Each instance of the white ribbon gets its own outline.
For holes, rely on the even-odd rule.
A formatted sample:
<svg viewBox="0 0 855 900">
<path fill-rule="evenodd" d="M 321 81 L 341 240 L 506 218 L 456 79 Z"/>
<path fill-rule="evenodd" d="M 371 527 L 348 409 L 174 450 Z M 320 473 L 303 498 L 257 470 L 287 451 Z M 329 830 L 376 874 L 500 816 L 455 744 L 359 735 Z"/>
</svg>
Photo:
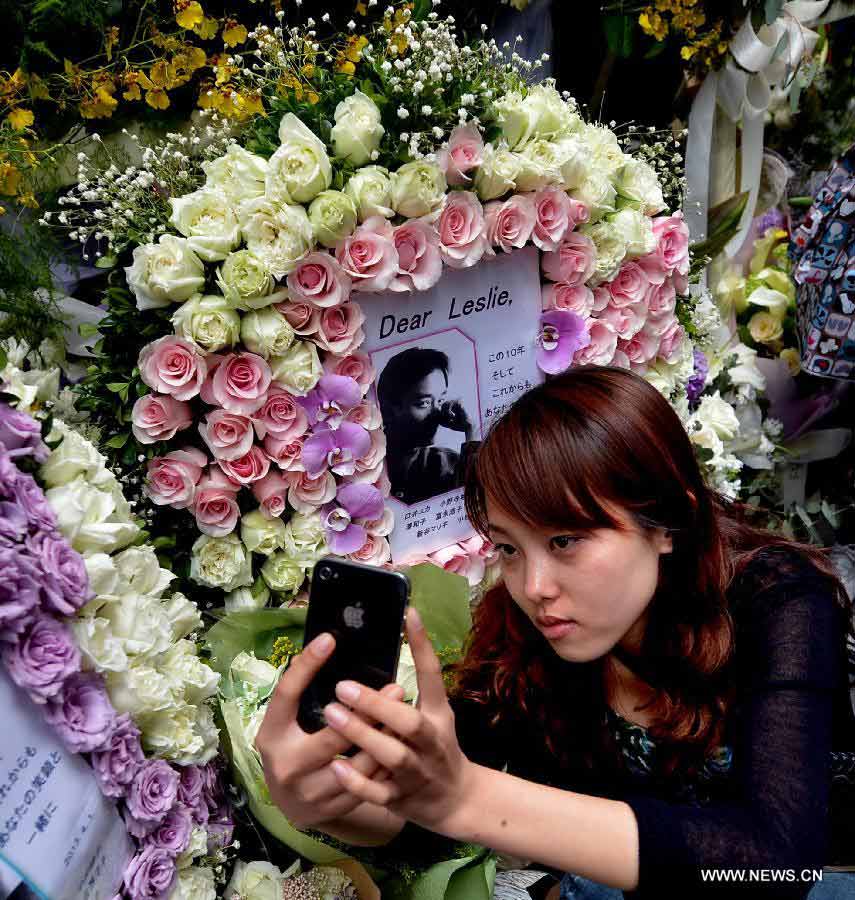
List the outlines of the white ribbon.
<svg viewBox="0 0 855 900">
<path fill-rule="evenodd" d="M 784 4 L 782 16 L 770 25 L 765 25 L 755 32 L 749 15 L 732 40 L 729 55 L 723 68 L 708 75 L 694 100 L 689 118 L 689 135 L 686 154 L 687 206 L 686 218 L 692 241 L 701 241 L 707 237 L 713 126 L 716 105 L 720 106 L 727 117 L 742 128 L 740 183 L 736 192 L 748 192 L 748 198 L 737 233 L 724 248 L 728 257 L 733 257 L 744 242 L 754 216 L 760 184 L 763 150 L 764 115 L 770 103 L 773 88 L 785 84 L 795 71 L 803 57 L 813 51 L 819 36 L 806 26 L 815 22 L 828 8 L 830 0 L 792 0 Z"/>
</svg>

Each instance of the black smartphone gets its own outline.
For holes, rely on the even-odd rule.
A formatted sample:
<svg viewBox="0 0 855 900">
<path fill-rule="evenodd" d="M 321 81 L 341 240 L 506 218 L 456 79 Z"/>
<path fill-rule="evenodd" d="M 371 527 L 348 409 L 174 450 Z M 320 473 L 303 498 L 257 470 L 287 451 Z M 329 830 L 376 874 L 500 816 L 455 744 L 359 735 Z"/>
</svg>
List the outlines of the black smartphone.
<svg viewBox="0 0 855 900">
<path fill-rule="evenodd" d="M 404 574 L 329 556 L 320 560 L 314 565 L 304 635 L 304 647 L 324 631 L 332 634 L 336 641 L 335 650 L 300 697 L 297 722 L 307 732 L 316 732 L 326 725 L 323 708 L 335 699 L 335 685 L 342 680 L 353 680 L 377 690 L 395 680 L 403 635 L 406 609 L 409 601 L 410 583 Z"/>
</svg>

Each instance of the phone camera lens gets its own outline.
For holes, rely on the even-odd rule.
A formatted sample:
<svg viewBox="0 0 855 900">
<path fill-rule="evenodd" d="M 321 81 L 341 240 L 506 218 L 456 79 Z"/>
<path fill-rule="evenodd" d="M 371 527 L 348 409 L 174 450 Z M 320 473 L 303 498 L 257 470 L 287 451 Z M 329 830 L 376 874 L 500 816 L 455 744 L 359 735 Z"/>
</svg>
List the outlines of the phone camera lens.
<svg viewBox="0 0 855 900">
<path fill-rule="evenodd" d="M 321 581 L 328 581 L 332 576 L 332 570 L 327 566 L 320 567 L 318 572 L 318 576 Z"/>
</svg>

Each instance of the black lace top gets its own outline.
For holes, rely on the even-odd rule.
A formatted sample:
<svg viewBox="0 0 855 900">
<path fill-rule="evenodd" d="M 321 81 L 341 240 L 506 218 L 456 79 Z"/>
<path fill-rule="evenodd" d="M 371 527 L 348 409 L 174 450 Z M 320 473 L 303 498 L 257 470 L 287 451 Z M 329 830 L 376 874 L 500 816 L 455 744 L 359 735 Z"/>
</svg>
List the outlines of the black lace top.
<svg viewBox="0 0 855 900">
<path fill-rule="evenodd" d="M 701 880 L 700 868 L 802 869 L 855 864 L 855 788 L 839 780 L 832 785 L 832 761 L 841 761 L 840 751 L 855 751 L 855 723 L 846 672 L 845 616 L 823 577 L 795 551 L 778 549 L 764 551 L 752 561 L 728 594 L 736 629 L 735 657 L 740 694 L 731 710 L 727 744 L 717 749 L 695 779 L 653 777 L 655 743 L 641 726 L 625 721 L 608 708 L 603 712 L 626 762 L 627 778 L 607 781 L 559 770 L 531 728 L 491 729 L 479 704 L 453 699 L 460 745 L 471 760 L 537 782 L 626 802 L 635 814 L 639 829 L 639 886 L 626 900 L 660 900 L 663 896 L 700 897 L 805 898 L 811 882 L 758 882 L 724 885 Z M 409 823 L 400 837 L 416 828 Z"/>
</svg>

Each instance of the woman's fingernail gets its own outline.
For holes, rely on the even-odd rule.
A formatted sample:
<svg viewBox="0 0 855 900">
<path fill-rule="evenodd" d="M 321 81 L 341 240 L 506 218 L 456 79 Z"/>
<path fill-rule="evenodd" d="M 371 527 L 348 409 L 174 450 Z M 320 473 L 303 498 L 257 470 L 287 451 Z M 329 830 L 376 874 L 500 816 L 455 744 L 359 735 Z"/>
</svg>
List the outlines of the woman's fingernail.
<svg viewBox="0 0 855 900">
<path fill-rule="evenodd" d="M 350 703 L 357 701 L 360 695 L 360 689 L 354 682 L 348 681 L 341 681 L 336 687 L 336 695 L 343 701 Z"/>
<path fill-rule="evenodd" d="M 324 710 L 325 717 L 327 721 L 334 725 L 342 726 L 346 724 L 348 720 L 348 715 L 344 709 L 344 708 L 337 704 L 333 703 L 326 706 Z"/>
<path fill-rule="evenodd" d="M 334 643 L 332 635 L 328 633 L 324 633 L 320 635 L 312 642 L 311 647 L 312 651 L 318 656 L 325 656 L 329 651 Z"/>
</svg>

